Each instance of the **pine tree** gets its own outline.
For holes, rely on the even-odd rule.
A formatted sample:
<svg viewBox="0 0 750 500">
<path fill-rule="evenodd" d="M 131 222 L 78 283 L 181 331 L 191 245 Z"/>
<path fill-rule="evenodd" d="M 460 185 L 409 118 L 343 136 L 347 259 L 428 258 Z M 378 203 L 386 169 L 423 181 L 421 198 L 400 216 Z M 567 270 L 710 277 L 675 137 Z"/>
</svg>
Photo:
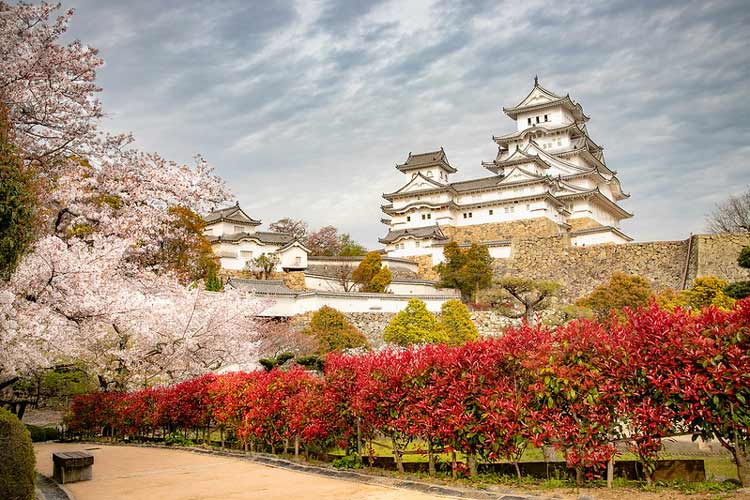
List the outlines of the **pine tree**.
<svg viewBox="0 0 750 500">
<path fill-rule="evenodd" d="M 454 345 L 462 345 L 468 342 L 474 341 L 479 339 L 479 335 L 477 329 L 472 321 L 467 307 L 460 301 L 455 299 L 444 302 L 441 308 L 440 324 L 442 329 L 447 336 L 447 343 Z"/>
<path fill-rule="evenodd" d="M 384 331 L 384 341 L 404 346 L 423 343 L 444 343 L 448 342 L 448 337 L 433 314 L 428 311 L 424 302 L 418 299 L 410 299 L 405 309 L 397 314 L 391 321 Z"/>
</svg>

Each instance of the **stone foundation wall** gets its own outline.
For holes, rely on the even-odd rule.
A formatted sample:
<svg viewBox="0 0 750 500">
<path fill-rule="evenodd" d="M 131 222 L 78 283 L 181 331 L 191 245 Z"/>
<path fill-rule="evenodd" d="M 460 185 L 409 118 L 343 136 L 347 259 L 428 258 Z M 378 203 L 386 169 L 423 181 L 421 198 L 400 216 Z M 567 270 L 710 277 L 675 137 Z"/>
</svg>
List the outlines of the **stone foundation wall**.
<svg viewBox="0 0 750 500">
<path fill-rule="evenodd" d="M 457 227 L 441 226 L 441 230 L 450 239 L 459 243 L 472 242 L 481 242 L 513 239 L 519 237 L 525 237 L 534 236 L 539 237 L 560 235 L 563 230 L 558 224 L 547 218 L 537 218 L 507 222 L 489 223 Z"/>
<path fill-rule="evenodd" d="M 282 278 L 284 283 L 289 289 L 294 290 L 306 290 L 305 274 L 301 271 L 292 271 L 290 272 L 283 273 Z"/>
<path fill-rule="evenodd" d="M 716 276 L 729 281 L 750 280 L 750 269 L 740 268 L 736 261 L 743 246 L 750 246 L 750 232 L 740 234 L 719 234 L 697 235 L 693 237 L 692 263 L 690 280 L 698 276 Z"/>
<path fill-rule="evenodd" d="M 433 268 L 432 257 L 431 255 L 421 255 L 417 256 L 404 257 L 407 259 L 418 263 L 417 277 L 420 279 L 432 281 L 439 281 L 440 278 Z"/>
<path fill-rule="evenodd" d="M 750 235 L 696 235 L 686 240 L 637 243 L 596 245 L 585 247 L 571 247 L 565 237 L 520 238 L 513 241 L 511 258 L 495 260 L 495 276 L 509 275 L 560 282 L 562 286 L 562 298 L 566 301 L 572 301 L 591 292 L 595 287 L 608 281 L 610 276 L 616 272 L 639 275 L 649 280 L 655 292 L 666 288 L 681 289 L 684 283 L 688 287 L 697 276 L 714 276 L 731 281 L 750 279 L 750 270 L 740 268 L 737 264 L 737 258 L 742 247 L 750 244 Z"/>
<path fill-rule="evenodd" d="M 599 222 L 587 217 L 581 217 L 583 218 L 568 219 L 567 222 L 570 226 L 570 232 L 586 229 L 596 228 L 603 226 Z"/>
</svg>

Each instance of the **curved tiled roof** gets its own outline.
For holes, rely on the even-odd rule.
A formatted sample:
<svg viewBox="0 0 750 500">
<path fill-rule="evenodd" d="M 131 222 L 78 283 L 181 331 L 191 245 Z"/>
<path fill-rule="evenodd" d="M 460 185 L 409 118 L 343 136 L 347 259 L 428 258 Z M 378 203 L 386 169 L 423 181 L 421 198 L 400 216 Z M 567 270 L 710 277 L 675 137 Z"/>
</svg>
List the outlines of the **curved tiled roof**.
<svg viewBox="0 0 750 500">
<path fill-rule="evenodd" d="M 256 226 L 261 224 L 261 220 L 256 220 L 247 215 L 239 206 L 238 202 L 236 205 L 227 208 L 215 210 L 209 213 L 204 219 L 207 224 L 211 224 L 224 221 Z"/>
<path fill-rule="evenodd" d="M 230 242 L 237 242 L 244 239 L 254 239 L 262 243 L 267 244 L 285 245 L 294 241 L 295 239 L 293 235 L 285 233 L 259 231 L 252 233 L 237 233 L 219 236 L 209 236 L 208 238 L 211 243 L 223 241 Z"/>
<path fill-rule="evenodd" d="M 455 173 L 457 170 L 449 164 L 446 154 L 441 146 L 440 150 L 425 153 L 413 154 L 410 152 L 405 163 L 396 165 L 396 168 L 402 172 L 434 166 L 438 166 L 451 173 Z"/>
<path fill-rule="evenodd" d="M 386 244 L 394 242 L 401 239 L 409 237 L 419 239 L 429 239 L 444 240 L 448 239 L 443 233 L 439 226 L 436 224 L 432 226 L 389 231 L 385 237 L 379 239 L 380 242 Z"/>
</svg>

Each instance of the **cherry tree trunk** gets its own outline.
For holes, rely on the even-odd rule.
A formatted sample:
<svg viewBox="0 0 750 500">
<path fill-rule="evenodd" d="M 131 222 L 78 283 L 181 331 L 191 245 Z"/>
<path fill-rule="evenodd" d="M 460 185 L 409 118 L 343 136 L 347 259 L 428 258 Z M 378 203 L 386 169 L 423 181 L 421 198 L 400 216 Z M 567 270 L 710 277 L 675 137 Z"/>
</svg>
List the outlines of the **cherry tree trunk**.
<svg viewBox="0 0 750 500">
<path fill-rule="evenodd" d="M 451 452 L 452 468 L 452 479 L 457 479 L 457 465 L 456 454 L 455 450 Z"/>
</svg>

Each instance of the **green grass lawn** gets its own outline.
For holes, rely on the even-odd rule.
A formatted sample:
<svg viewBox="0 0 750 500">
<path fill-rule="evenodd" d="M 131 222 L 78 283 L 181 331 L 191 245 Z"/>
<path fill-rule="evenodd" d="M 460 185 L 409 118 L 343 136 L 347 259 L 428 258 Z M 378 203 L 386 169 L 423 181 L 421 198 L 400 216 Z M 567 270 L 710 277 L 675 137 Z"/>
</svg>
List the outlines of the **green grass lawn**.
<svg viewBox="0 0 750 500">
<path fill-rule="evenodd" d="M 717 477 L 737 479 L 736 467 L 729 455 L 721 455 L 715 456 L 661 453 L 658 458 L 666 460 L 675 459 L 704 459 L 707 479 L 710 480 Z M 403 462 L 427 462 L 427 443 L 418 439 L 407 446 L 406 450 L 413 450 L 424 449 L 425 455 L 403 455 Z M 379 445 L 372 446 L 376 457 L 392 457 L 391 442 L 385 439 L 376 440 Z M 520 462 L 535 462 L 544 460 L 542 449 L 530 447 L 525 452 L 521 458 Z M 615 460 L 638 460 L 637 456 L 631 453 L 620 453 Z M 437 460 L 444 462 L 450 462 L 451 458 L 449 453 L 436 454 Z M 344 449 L 335 449 L 330 452 L 335 455 L 345 456 Z M 456 460 L 465 461 L 465 456 L 458 452 Z M 363 452 L 367 457 L 367 449 Z M 502 459 L 496 462 L 504 462 Z"/>
</svg>

